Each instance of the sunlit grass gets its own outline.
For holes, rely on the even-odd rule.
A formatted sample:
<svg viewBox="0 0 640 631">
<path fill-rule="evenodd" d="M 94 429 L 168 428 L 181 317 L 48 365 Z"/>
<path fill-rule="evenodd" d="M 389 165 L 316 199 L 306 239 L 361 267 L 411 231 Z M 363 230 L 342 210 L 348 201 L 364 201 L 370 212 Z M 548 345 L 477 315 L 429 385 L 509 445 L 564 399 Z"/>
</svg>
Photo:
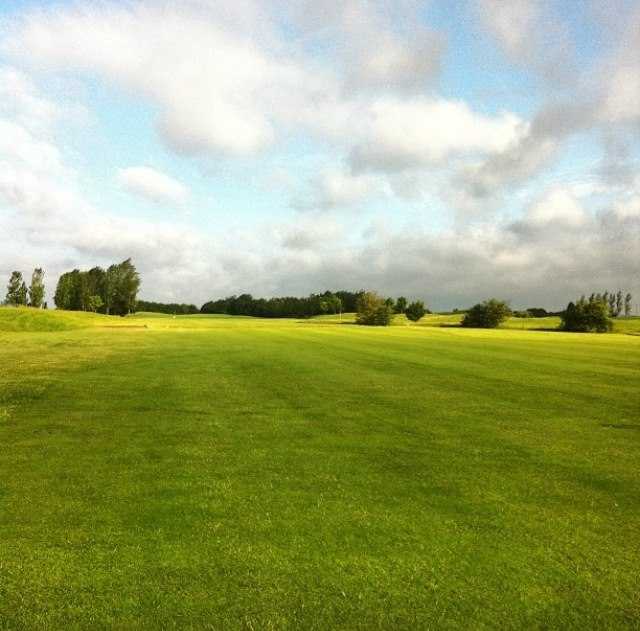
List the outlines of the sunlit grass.
<svg viewBox="0 0 640 631">
<path fill-rule="evenodd" d="M 0 563 L 0 628 L 350 628 L 635 628 L 640 620 L 640 418 L 640 337 L 406 325 L 376 329 L 318 321 L 151 315 L 124 317 L 0 310 Z M 53 318 L 66 323 L 67 330 L 51 330 Z"/>
</svg>

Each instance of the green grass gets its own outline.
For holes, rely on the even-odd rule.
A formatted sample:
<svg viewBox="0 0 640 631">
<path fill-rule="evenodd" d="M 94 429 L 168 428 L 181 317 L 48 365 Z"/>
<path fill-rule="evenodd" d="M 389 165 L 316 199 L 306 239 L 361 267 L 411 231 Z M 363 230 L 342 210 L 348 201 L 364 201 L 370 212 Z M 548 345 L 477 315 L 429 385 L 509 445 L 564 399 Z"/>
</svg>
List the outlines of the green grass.
<svg viewBox="0 0 640 631">
<path fill-rule="evenodd" d="M 331 318 L 308 321 L 189 316 L 124 318 L 0 309 L 0 629 L 72 628 L 361 629 L 382 628 L 639 628 L 640 620 L 640 337 L 632 335 L 586 335 L 512 329 L 486 331 L 419 325 L 375 329 L 335 324 Z"/>
</svg>

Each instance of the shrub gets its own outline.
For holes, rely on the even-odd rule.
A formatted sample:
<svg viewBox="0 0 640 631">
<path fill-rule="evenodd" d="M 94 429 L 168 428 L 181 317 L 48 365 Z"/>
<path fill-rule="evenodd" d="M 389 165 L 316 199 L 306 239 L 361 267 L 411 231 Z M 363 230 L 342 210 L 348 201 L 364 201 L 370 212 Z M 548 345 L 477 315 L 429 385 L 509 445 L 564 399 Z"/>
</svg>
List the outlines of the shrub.
<svg viewBox="0 0 640 631">
<path fill-rule="evenodd" d="M 492 298 L 474 306 L 467 312 L 462 321 L 462 326 L 466 327 L 483 328 L 495 328 L 510 316 L 511 312 L 508 303 Z"/>
<path fill-rule="evenodd" d="M 374 292 L 364 292 L 358 297 L 356 322 L 362 325 L 385 326 L 389 325 L 393 319 L 394 315 L 393 308 L 382 298 Z"/>
<path fill-rule="evenodd" d="M 414 301 L 407 306 L 405 310 L 405 314 L 408 319 L 415 322 L 420 320 L 426 313 L 426 311 L 423 301 Z"/>
<path fill-rule="evenodd" d="M 612 326 L 612 322 L 609 316 L 610 311 L 608 303 L 602 299 L 598 300 L 592 297 L 588 301 L 582 298 L 576 303 L 570 302 L 565 310 L 561 315 L 561 320 L 560 329 L 565 331 L 578 332 L 605 332 L 611 330 Z"/>
</svg>

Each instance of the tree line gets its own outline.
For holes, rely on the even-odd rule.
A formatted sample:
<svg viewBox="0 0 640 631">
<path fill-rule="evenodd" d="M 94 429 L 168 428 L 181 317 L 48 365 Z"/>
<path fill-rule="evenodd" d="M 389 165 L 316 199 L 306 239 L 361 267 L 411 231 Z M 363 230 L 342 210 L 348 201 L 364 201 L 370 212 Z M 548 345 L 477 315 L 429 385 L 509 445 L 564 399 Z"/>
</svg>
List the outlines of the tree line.
<svg viewBox="0 0 640 631">
<path fill-rule="evenodd" d="M 109 266 L 106 270 L 98 266 L 86 271 L 75 269 L 61 275 L 56 288 L 54 299 L 57 308 L 75 311 L 86 311 L 123 316 L 136 311 L 137 303 L 137 295 L 140 285 L 140 277 L 130 258 L 120 263 Z"/>
<path fill-rule="evenodd" d="M 371 317 L 372 310 L 378 309 L 377 319 L 391 319 L 394 314 L 408 312 L 408 317 L 419 314 L 421 307 L 423 311 L 420 317 L 428 312 L 422 302 L 408 304 L 407 298 L 401 296 L 396 300 L 392 298 L 382 298 L 375 292 L 339 290 L 327 292 L 312 294 L 306 297 L 296 297 L 292 296 L 265 298 L 255 298 L 250 294 L 235 295 L 204 303 L 200 313 L 213 314 L 239 315 L 272 318 L 284 318 L 291 317 L 306 318 L 319 315 L 362 312 L 367 304 L 369 316 L 363 316 L 364 320 Z"/>
<path fill-rule="evenodd" d="M 338 291 L 334 292 L 326 291 L 321 294 L 312 294 L 306 297 L 297 297 L 291 296 L 267 298 L 255 298 L 250 294 L 235 295 L 220 299 L 206 302 L 200 309 L 201 313 L 252 316 L 270 318 L 298 317 L 303 318 L 326 314 L 337 314 L 347 311 L 355 311 L 358 296 L 360 292 Z"/>
<path fill-rule="evenodd" d="M 163 303 L 151 301 L 138 300 L 136 310 L 143 312 L 159 313 L 175 315 L 191 315 L 201 313 L 197 306 L 193 304 L 175 303 Z"/>
<path fill-rule="evenodd" d="M 96 266 L 87 271 L 75 269 L 60 276 L 53 298 L 58 309 L 95 312 L 123 316 L 138 310 L 171 314 L 218 314 L 251 316 L 268 318 L 309 317 L 325 314 L 340 314 L 344 312 L 356 312 L 356 323 L 364 325 L 385 326 L 391 324 L 395 315 L 403 314 L 411 321 L 419 321 L 429 310 L 422 301 L 408 302 L 404 295 L 396 299 L 383 297 L 372 291 L 328 291 L 303 297 L 254 298 L 250 293 L 205 302 L 199 310 L 194 304 L 146 301 L 137 299 L 141 278 L 129 257 L 123 262 L 109 266 L 106 270 Z M 556 313 L 548 312 L 542 308 L 531 308 L 524 311 L 512 311 L 507 302 L 493 298 L 477 304 L 465 311 L 453 310 L 463 314 L 462 327 L 491 328 L 497 327 L 509 317 L 544 317 L 550 315 L 559 315 L 561 319 L 560 330 L 583 332 L 612 330 L 612 319 L 621 315 L 630 316 L 632 311 L 632 295 L 621 290 L 590 294 L 588 300 L 584 295 L 575 302 L 570 302 L 564 311 Z M 29 287 L 20 271 L 13 271 L 8 282 L 5 305 L 46 308 L 43 268 L 34 268 Z"/>
</svg>

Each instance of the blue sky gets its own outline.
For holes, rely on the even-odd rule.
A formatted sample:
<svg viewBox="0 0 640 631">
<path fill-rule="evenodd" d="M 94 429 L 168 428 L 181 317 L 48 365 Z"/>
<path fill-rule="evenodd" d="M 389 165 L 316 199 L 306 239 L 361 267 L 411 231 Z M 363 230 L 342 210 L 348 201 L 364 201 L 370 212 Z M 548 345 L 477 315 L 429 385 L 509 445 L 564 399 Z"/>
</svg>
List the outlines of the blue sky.
<svg viewBox="0 0 640 631">
<path fill-rule="evenodd" d="M 244 290 L 262 296 L 351 288 L 426 299 L 433 308 L 463 306 L 493 294 L 515 305 L 559 307 L 576 294 L 619 288 L 640 293 L 640 2 L 620 0 L 612 4 L 523 0 L 413 1 L 277 2 L 242 0 L 231 5 L 206 0 L 101 2 L 14 0 L 0 5 L 0 275 L 45 266 L 50 293 L 61 271 L 133 257 L 143 276 L 143 298 L 197 302 Z"/>
</svg>

